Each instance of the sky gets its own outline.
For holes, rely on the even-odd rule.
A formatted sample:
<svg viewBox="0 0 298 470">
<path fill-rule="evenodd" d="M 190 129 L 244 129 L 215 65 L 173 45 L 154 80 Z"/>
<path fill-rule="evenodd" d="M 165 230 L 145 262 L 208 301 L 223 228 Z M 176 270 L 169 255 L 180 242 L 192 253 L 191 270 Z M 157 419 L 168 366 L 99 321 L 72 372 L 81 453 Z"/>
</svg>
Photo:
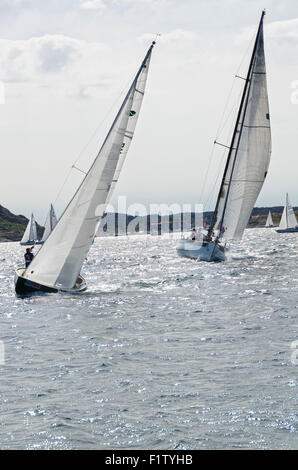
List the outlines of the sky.
<svg viewBox="0 0 298 470">
<path fill-rule="evenodd" d="M 130 84 L 153 39 L 157 42 L 153 52 L 146 91 L 134 138 L 112 200 L 116 208 L 119 196 L 126 198 L 128 210 L 134 204 L 203 204 L 206 210 L 213 209 L 226 156 L 222 147 L 214 145 L 214 140 L 229 145 L 243 81 L 234 75 L 245 77 L 262 8 L 266 8 L 264 31 L 269 100 L 272 131 L 272 156 L 267 178 L 256 204 L 260 206 L 284 205 L 286 191 L 293 205 L 298 205 L 297 155 L 298 91 L 298 0 L 182 0 L 15 0 L 0 0 L 0 204 L 15 213 L 27 216 L 33 211 L 39 223 L 43 224 L 52 201 L 59 216 L 80 182 L 83 174 L 71 168 L 74 163 L 85 172 L 94 159 Z"/>
</svg>

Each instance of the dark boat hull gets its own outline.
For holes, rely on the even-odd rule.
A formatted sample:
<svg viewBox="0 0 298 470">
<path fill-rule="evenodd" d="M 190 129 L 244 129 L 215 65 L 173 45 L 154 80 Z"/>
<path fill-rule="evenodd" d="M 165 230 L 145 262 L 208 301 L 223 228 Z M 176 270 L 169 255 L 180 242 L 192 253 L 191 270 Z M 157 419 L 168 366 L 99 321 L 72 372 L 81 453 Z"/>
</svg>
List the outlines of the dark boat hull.
<svg viewBox="0 0 298 470">
<path fill-rule="evenodd" d="M 34 241 L 20 242 L 20 245 L 25 246 L 31 246 L 40 245 L 44 243 L 43 241 L 36 241 L 32 240 Z"/>
<path fill-rule="evenodd" d="M 61 292 L 73 294 L 77 294 L 82 292 L 86 290 L 87 286 L 86 282 L 80 274 L 75 285 L 72 289 L 59 289 L 43 285 L 32 281 L 23 277 L 25 272 L 25 268 L 17 268 L 15 275 L 15 292 L 18 297 L 24 297 L 39 294 L 45 294 Z"/>
<path fill-rule="evenodd" d="M 276 232 L 281 233 L 291 233 L 298 232 L 298 227 L 293 227 L 295 228 L 282 229 L 276 230 Z"/>
<path fill-rule="evenodd" d="M 17 295 L 17 296 L 24 297 L 30 295 L 44 293 L 56 293 L 59 291 L 56 289 L 52 288 L 38 284 L 26 279 L 19 276 L 17 276 L 15 282 L 15 291 Z"/>
</svg>

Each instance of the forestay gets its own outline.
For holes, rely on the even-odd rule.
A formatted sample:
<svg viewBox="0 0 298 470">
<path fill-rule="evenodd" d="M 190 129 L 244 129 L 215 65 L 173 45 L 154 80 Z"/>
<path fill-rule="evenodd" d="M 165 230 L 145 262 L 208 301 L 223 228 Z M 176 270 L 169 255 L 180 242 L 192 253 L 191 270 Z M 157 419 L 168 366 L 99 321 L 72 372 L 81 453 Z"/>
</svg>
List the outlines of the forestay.
<svg viewBox="0 0 298 470">
<path fill-rule="evenodd" d="M 269 164 L 271 151 L 271 137 L 266 79 L 266 72 L 264 50 L 263 27 L 262 16 L 255 45 L 255 49 L 249 73 L 247 79 L 247 85 L 235 130 L 229 156 L 228 164 L 222 186 L 218 204 L 215 228 L 220 229 L 220 235 L 227 239 L 241 239 L 248 222 L 251 213 L 266 176 Z"/>
<path fill-rule="evenodd" d="M 153 44 L 148 51 L 142 64 L 128 92 L 105 140 L 94 162 L 77 191 L 53 230 L 25 273 L 24 277 L 41 284 L 58 288 L 70 289 L 74 286 L 94 237 L 96 229 L 104 212 L 105 207 L 111 196 L 133 136 L 144 94 Z"/>
</svg>

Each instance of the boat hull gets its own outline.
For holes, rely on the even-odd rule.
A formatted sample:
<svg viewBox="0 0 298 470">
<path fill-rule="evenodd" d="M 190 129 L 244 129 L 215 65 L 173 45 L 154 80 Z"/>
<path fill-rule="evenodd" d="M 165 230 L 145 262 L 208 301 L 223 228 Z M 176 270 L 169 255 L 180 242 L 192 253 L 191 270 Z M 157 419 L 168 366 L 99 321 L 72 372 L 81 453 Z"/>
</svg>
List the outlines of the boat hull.
<svg viewBox="0 0 298 470">
<path fill-rule="evenodd" d="M 45 243 L 42 241 L 29 241 L 25 242 L 20 242 L 20 245 L 25 246 L 30 246 L 39 245 Z"/>
<path fill-rule="evenodd" d="M 298 227 L 292 227 L 294 228 L 280 229 L 276 230 L 277 233 L 291 233 L 298 232 Z"/>
<path fill-rule="evenodd" d="M 87 285 L 83 277 L 79 275 L 79 282 L 74 288 L 70 289 L 59 289 L 37 283 L 23 277 L 24 271 L 25 273 L 25 268 L 17 268 L 15 275 L 15 292 L 18 297 L 25 297 L 35 295 L 54 293 L 62 292 L 67 293 L 77 293 L 85 291 L 87 289 Z"/>
<path fill-rule="evenodd" d="M 185 239 L 186 240 L 181 240 L 176 249 L 179 255 L 185 257 L 202 261 L 213 262 L 218 262 L 225 261 L 226 257 L 224 252 L 224 248 L 220 245 L 213 242 L 210 242 L 203 245 L 199 242 L 195 240 Z"/>
</svg>

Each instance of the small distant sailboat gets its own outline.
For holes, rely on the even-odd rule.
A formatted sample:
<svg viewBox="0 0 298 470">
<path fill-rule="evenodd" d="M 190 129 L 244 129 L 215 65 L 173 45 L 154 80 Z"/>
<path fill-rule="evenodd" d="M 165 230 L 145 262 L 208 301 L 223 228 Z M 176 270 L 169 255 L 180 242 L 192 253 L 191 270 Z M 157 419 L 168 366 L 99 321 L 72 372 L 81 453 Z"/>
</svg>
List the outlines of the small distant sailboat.
<svg viewBox="0 0 298 470">
<path fill-rule="evenodd" d="M 177 247 L 177 251 L 179 255 L 209 262 L 225 260 L 225 244 L 228 239 L 240 240 L 246 227 L 253 208 L 264 182 L 269 166 L 271 151 L 271 136 L 266 78 L 266 70 L 264 50 L 263 27 L 263 19 L 266 11 L 263 11 L 260 21 L 252 55 L 244 87 L 224 172 L 214 212 L 213 219 L 206 235 L 198 240 L 194 237 L 181 240 Z"/>
<path fill-rule="evenodd" d="M 32 245 L 36 244 L 37 240 L 37 228 L 35 219 L 33 213 L 32 213 L 20 243 L 20 245 Z"/>
<path fill-rule="evenodd" d="M 130 87 L 96 158 L 73 197 L 58 221 L 55 227 L 48 236 L 38 253 L 27 268 L 17 268 L 15 276 L 15 291 L 18 296 L 24 296 L 42 292 L 55 293 L 59 291 L 71 293 L 77 293 L 86 290 L 87 286 L 85 279 L 80 274 L 82 266 L 93 241 L 101 219 L 117 182 L 134 133 L 145 91 L 151 55 L 155 42 L 153 41 Z"/>
<path fill-rule="evenodd" d="M 266 228 L 270 228 L 274 227 L 274 226 L 273 222 L 272 217 L 270 209 L 269 211 L 266 222 L 265 226 Z"/>
<path fill-rule="evenodd" d="M 48 214 L 46 219 L 44 231 L 43 236 L 40 243 L 44 243 L 56 225 L 57 223 L 57 218 L 52 204 L 51 204 L 49 213 Z"/>
<path fill-rule="evenodd" d="M 286 197 L 286 201 L 280 222 L 279 227 L 276 231 L 276 232 L 281 233 L 289 233 L 298 232 L 298 225 L 295 213 L 290 202 L 287 192 Z"/>
</svg>

